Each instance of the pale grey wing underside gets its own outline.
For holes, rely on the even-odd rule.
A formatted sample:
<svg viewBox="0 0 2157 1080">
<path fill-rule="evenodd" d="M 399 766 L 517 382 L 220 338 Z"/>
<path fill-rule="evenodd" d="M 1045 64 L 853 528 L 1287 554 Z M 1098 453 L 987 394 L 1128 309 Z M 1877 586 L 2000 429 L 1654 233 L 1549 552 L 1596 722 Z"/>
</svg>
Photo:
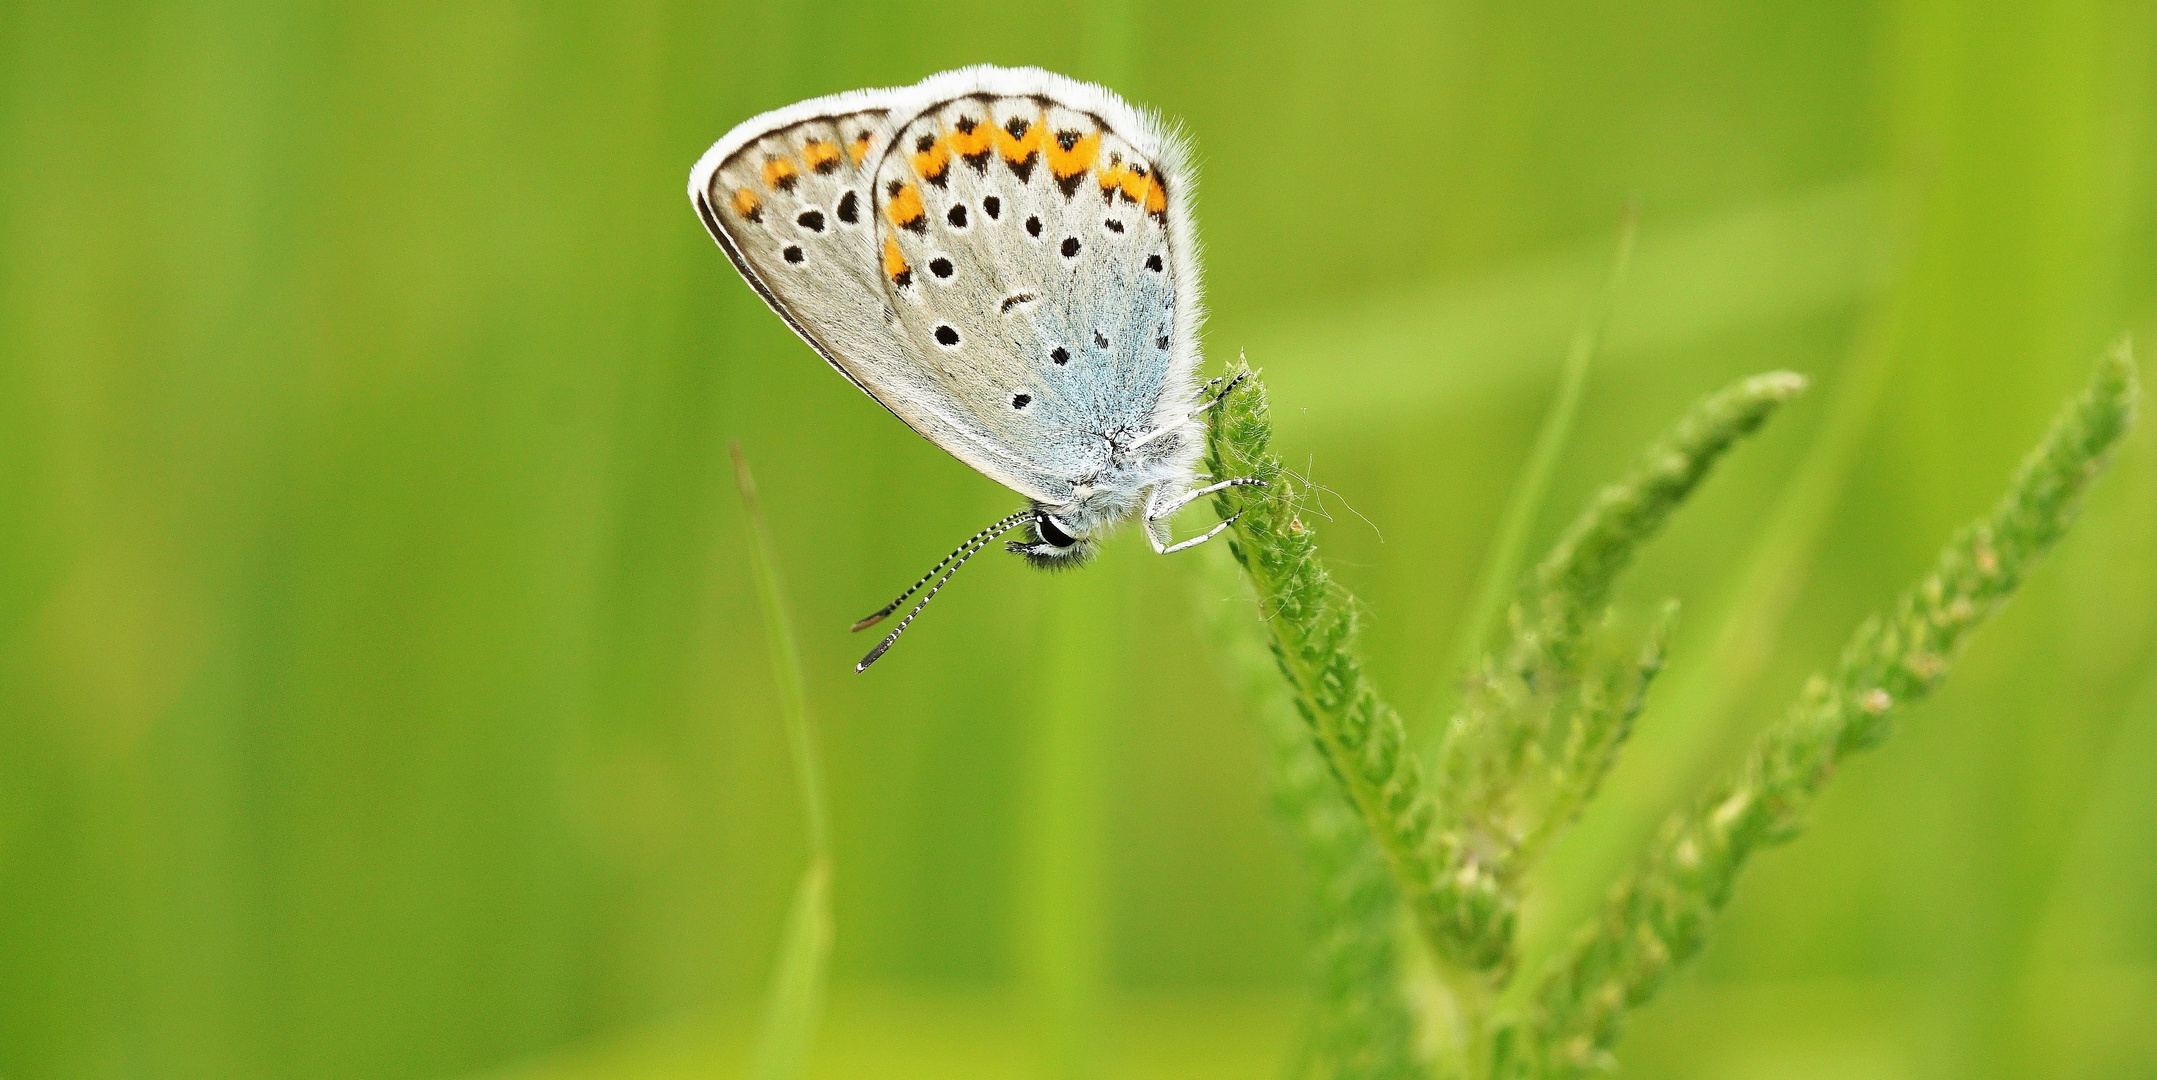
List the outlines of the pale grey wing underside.
<svg viewBox="0 0 2157 1080">
<path fill-rule="evenodd" d="M 882 284 L 911 347 L 923 356 L 944 394 L 1002 446 L 1023 447 L 1029 462 L 1064 493 L 1106 469 L 1112 440 L 1129 441 L 1152 428 L 1171 368 L 1176 290 L 1165 189 L 1155 163 L 1102 118 L 1041 97 L 976 94 L 931 101 L 899 128 L 875 175 L 880 229 L 887 252 Z"/>
<path fill-rule="evenodd" d="M 868 173 L 889 142 L 888 110 L 876 108 L 820 114 L 816 109 L 761 130 L 733 132 L 700 164 L 692 182 L 692 194 L 707 226 L 747 280 L 777 312 L 841 373 L 880 401 L 871 377 L 892 351 L 875 266 L 876 234 Z"/>
<path fill-rule="evenodd" d="M 1133 438 L 1187 412 L 1196 357 L 1197 281 L 1177 147 L 1112 94 L 1043 72 L 984 68 L 948 73 L 903 90 L 858 92 L 807 102 L 747 122 L 719 142 L 692 174 L 691 194 L 713 235 L 765 300 L 834 367 L 919 433 L 991 478 L 1044 504 L 1063 505 L 1107 466 L 1112 441 Z"/>
</svg>

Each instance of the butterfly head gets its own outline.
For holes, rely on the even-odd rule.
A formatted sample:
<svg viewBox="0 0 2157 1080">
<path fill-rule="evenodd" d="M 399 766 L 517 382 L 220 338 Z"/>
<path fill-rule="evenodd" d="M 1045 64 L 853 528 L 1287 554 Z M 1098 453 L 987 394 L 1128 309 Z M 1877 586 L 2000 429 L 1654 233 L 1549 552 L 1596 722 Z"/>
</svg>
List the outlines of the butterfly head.
<svg viewBox="0 0 2157 1080">
<path fill-rule="evenodd" d="M 1007 542 L 1007 550 L 1025 557 L 1029 564 L 1042 569 L 1066 569 L 1078 567 L 1091 559 L 1098 549 L 1097 539 L 1053 514 L 1047 508 L 1036 506 L 1031 520 L 1024 527 L 1030 535 L 1027 539 Z"/>
</svg>

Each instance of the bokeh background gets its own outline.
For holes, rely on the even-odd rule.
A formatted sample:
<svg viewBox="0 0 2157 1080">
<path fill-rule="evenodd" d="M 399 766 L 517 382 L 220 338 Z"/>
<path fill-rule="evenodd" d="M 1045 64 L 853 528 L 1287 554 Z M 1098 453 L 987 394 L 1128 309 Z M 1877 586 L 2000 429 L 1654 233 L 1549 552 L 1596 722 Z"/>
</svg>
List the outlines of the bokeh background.
<svg viewBox="0 0 2157 1080">
<path fill-rule="evenodd" d="M 1600 287 L 1625 199 L 1642 207 L 1638 252 L 1537 543 L 1692 399 L 1736 376 L 1781 366 L 1814 375 L 1816 389 L 1728 462 L 1628 581 L 1626 608 L 1685 601 L 1675 658 L 1607 795 L 1548 867 L 1529 926 L 1531 961 L 1564 937 L 1656 821 L 1726 763 L 1963 522 L 1979 513 L 2111 339 L 2157 340 L 2157 7 L 2145 1 L 1707 3 L 767 3 L 0 3 L 0 1077 L 634 1078 L 736 1075 L 745 1065 L 805 839 L 725 444 L 738 439 L 761 479 L 830 771 L 836 852 L 833 995 L 811 1067 L 816 1076 L 1271 1076 L 1300 1016 L 1305 879 L 1267 804 L 1264 749 L 1199 628 L 1205 606 L 1238 602 L 1128 533 L 1089 572 L 1051 577 L 984 555 L 868 677 L 846 627 L 1013 499 L 913 435 L 825 368 L 736 278 L 682 198 L 688 165 L 737 120 L 796 99 L 991 60 L 1099 79 L 1182 120 L 1199 149 L 1212 356 L 1245 350 L 1272 387 L 1284 454 L 1337 494 L 1323 549 L 1370 609 L 1366 644 L 1378 684 L 1426 731 L 1446 702 L 1460 621 L 1579 312 Z M 1759 860 L 1704 956 L 1637 1020 L 1621 1074 L 1634 1077 L 2118 1077 L 2157 1073 L 2157 439 L 2136 432 L 2075 531 L 1890 744 L 1847 769 L 1804 841 Z"/>
</svg>

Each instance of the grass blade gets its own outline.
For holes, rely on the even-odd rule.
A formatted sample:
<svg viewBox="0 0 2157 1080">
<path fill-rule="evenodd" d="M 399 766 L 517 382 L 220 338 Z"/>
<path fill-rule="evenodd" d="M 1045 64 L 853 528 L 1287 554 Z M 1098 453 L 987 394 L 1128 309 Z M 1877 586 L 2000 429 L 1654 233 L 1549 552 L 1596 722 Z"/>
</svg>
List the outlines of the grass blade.
<svg viewBox="0 0 2157 1080">
<path fill-rule="evenodd" d="M 1509 596 L 1515 591 L 1532 530 L 1544 504 L 1583 396 L 1592 358 L 1604 334 L 1631 259 L 1638 228 L 1638 205 L 1628 204 L 1621 218 L 1616 249 L 1603 292 L 1583 310 L 1561 370 L 1558 388 L 1506 509 L 1476 588 L 1476 597 L 1455 649 L 1453 661 L 1442 669 L 1429 716 L 1443 716 L 1454 691 L 1451 679 L 1468 668 L 1491 637 Z"/>
<path fill-rule="evenodd" d="M 801 877 L 782 932 L 781 946 L 775 962 L 762 1029 L 751 1074 L 756 1080 L 793 1080 L 803 1075 L 822 1001 L 833 928 L 830 912 L 828 859 L 815 857 Z"/>
<path fill-rule="evenodd" d="M 749 529 L 758 594 L 787 734 L 797 770 L 810 857 L 795 894 L 783 931 L 753 1073 L 757 1080 L 792 1080 L 802 1075 L 821 1004 L 831 942 L 829 824 L 820 759 L 806 705 L 804 681 L 772 544 L 751 472 L 738 444 L 730 444 L 729 450 Z"/>
<path fill-rule="evenodd" d="M 1025 767 L 1019 972 L 1040 1033 L 1040 1046 L 1051 1077 L 1080 1080 L 1103 1072 L 1102 1031 L 1109 1005 L 1108 880 L 1108 778 L 1111 764 L 1113 707 L 1123 676 L 1117 655 L 1117 591 L 1127 577 L 1111 566 L 1054 579 L 1036 707 Z"/>
</svg>

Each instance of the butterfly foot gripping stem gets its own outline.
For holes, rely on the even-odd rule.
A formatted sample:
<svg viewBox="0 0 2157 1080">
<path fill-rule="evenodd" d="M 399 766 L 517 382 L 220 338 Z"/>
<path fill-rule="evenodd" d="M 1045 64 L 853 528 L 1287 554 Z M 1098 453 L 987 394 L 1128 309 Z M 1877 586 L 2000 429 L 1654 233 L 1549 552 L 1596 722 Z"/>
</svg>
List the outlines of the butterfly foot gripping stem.
<svg viewBox="0 0 2157 1080">
<path fill-rule="evenodd" d="M 1233 487 L 1253 486 L 1266 487 L 1266 481 L 1253 477 L 1245 477 L 1222 481 L 1186 492 L 1165 506 L 1150 508 L 1145 516 L 1146 532 L 1157 553 L 1166 555 L 1188 549 L 1213 538 L 1225 530 L 1240 517 L 1240 512 L 1231 515 L 1200 535 L 1180 542 L 1166 543 L 1167 529 L 1165 521 L 1176 512 L 1196 499 Z"/>
<path fill-rule="evenodd" d="M 1246 369 L 1231 376 L 1220 376 L 1208 381 L 1202 388 L 1202 392 L 1210 391 L 1222 381 L 1227 380 L 1229 384 L 1213 395 L 1189 415 L 1194 418 L 1216 406 L 1243 383 L 1252 372 Z"/>
</svg>

